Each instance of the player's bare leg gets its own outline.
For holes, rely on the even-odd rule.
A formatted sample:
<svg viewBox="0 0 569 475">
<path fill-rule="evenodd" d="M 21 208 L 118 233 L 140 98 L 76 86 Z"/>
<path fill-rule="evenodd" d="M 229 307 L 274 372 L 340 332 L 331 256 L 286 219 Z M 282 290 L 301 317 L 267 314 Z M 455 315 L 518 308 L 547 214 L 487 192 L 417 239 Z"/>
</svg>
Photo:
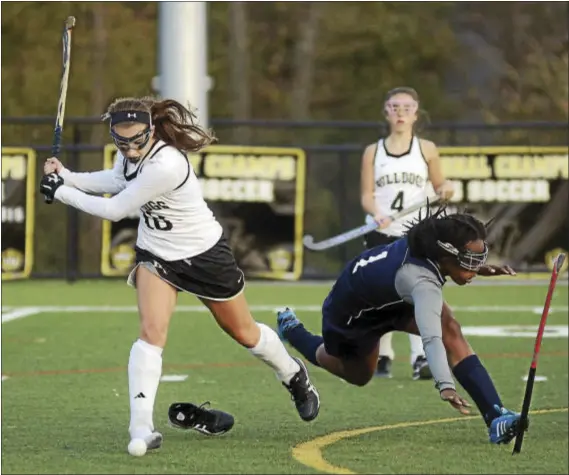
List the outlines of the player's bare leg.
<svg viewBox="0 0 569 475">
<path fill-rule="evenodd" d="M 446 302 L 443 305 L 443 310 L 441 315 L 443 330 L 443 342 L 447 351 L 450 366 L 453 368 L 462 361 L 470 356 L 474 355 L 474 351 L 468 342 L 463 336 L 459 322 L 454 317 L 452 311 Z"/>
<path fill-rule="evenodd" d="M 350 359 L 343 359 L 328 354 L 325 349 L 324 344 L 320 345 L 316 352 L 316 359 L 320 367 L 354 385 L 359 386 L 364 386 L 372 379 L 376 370 L 380 345 L 379 341 L 378 344 L 372 352 L 364 358 Z"/>
<path fill-rule="evenodd" d="M 166 342 L 169 324 L 177 299 L 177 293 L 175 289 L 143 264 L 137 267 L 135 279 L 140 320 L 140 332 L 139 339 L 133 344 L 130 354 L 128 369 L 130 408 L 131 415 L 129 429 L 131 440 L 128 451 L 136 455 L 142 455 L 145 451 L 140 452 L 136 449 L 137 445 L 143 448 L 140 440 L 144 441 L 148 450 L 160 447 L 162 440 L 162 434 L 154 431 L 153 416 L 154 405 L 162 370 L 162 352 Z"/>
<path fill-rule="evenodd" d="M 319 411 L 319 395 L 310 381 L 307 370 L 302 361 L 289 355 L 286 349 L 276 333 L 265 324 L 256 322 L 251 315 L 245 296 L 241 293 L 230 300 L 220 301 L 201 299 L 211 312 L 222 329 L 236 341 L 248 349 L 255 356 L 271 367 L 275 371 L 278 378 L 289 391 L 301 418 L 306 421 L 315 420 Z"/>
<path fill-rule="evenodd" d="M 455 366 L 461 361 L 475 353 L 463 335 L 461 329 L 459 322 L 455 319 L 449 306 L 445 302 L 443 304 L 442 317 L 441 315 L 443 330 L 443 343 L 447 351 L 447 355 L 451 368 Z M 410 334 L 416 335 L 420 335 L 418 328 L 414 320 L 409 320 L 401 330 Z"/>
</svg>

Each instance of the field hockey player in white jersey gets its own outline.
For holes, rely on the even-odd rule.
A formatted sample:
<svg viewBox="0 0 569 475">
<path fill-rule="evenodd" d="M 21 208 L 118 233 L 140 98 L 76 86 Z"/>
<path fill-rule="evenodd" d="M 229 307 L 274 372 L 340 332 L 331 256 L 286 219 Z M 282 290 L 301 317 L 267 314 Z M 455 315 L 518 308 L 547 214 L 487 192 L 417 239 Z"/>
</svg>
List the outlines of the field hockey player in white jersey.
<svg viewBox="0 0 569 475">
<path fill-rule="evenodd" d="M 290 356 L 277 335 L 271 328 L 252 319 L 244 293 L 244 277 L 223 234 L 223 230 L 204 200 L 198 180 L 185 154 L 198 151 L 215 140 L 211 134 L 194 123 L 194 116 L 187 108 L 173 100 L 146 98 L 118 98 L 109 107 L 104 119 L 109 120 L 111 137 L 118 149 L 117 158 L 113 169 L 87 173 L 77 173 L 67 170 L 55 157 L 46 160 L 40 191 L 50 200 L 54 199 L 100 218 L 119 221 L 139 209 L 140 217 L 136 247 L 136 265 L 128 277 L 128 284 L 136 288 L 140 322 L 140 334 L 131 349 L 128 367 L 128 378 L 130 402 L 130 453 L 137 456 L 162 445 L 162 435 L 153 428 L 153 409 L 162 370 L 162 353 L 166 343 L 170 319 L 175 309 L 178 291 L 184 291 L 196 295 L 210 311 L 220 327 L 236 341 L 273 369 L 281 382 L 289 391 L 300 416 L 305 421 L 313 420 L 319 413 L 319 396 L 309 379 L 307 370 L 301 360 Z M 228 431 L 233 426 L 233 417 L 224 412 L 188 403 L 175 403 L 170 406 L 169 419 L 172 424 L 183 429 L 194 429 L 209 435 L 217 435 Z M 115 196 L 108 198 L 93 195 L 107 193 Z"/>
<path fill-rule="evenodd" d="M 366 222 L 370 223 L 375 221 L 378 225 L 378 229 L 367 234 L 364 238 L 365 248 L 391 243 L 402 236 L 406 229 L 406 225 L 418 218 L 419 210 L 393 222 L 390 216 L 426 199 L 428 195 L 429 181 L 436 192 L 443 200 L 449 200 L 453 195 L 452 183 L 444 179 L 437 148 L 433 142 L 420 138 L 416 134 L 426 114 L 419 107 L 419 95 L 412 87 L 397 87 L 387 93 L 384 104 L 384 113 L 390 131 L 387 137 L 367 146 L 362 157 L 361 174 L 361 204 L 367 214 Z M 421 338 L 416 335 L 409 335 L 411 354 L 412 376 L 414 380 L 428 379 L 432 377 L 425 355 Z M 391 366 L 395 356 L 392 344 L 392 333 L 387 333 L 380 340 L 379 355 L 376 376 L 391 378 Z"/>
</svg>

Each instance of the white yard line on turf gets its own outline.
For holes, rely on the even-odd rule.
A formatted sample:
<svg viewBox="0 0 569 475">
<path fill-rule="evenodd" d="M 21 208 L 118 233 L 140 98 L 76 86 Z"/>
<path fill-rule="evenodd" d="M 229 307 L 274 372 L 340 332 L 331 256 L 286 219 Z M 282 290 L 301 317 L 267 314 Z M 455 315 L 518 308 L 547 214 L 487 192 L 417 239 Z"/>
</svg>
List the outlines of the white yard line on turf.
<svg viewBox="0 0 569 475">
<path fill-rule="evenodd" d="M 547 286 L 550 280 L 550 276 L 545 273 L 543 278 L 521 278 L 519 274 L 517 277 L 502 277 L 489 279 L 479 278 L 473 280 L 468 287 L 477 286 L 483 287 L 488 286 Z M 265 287 L 269 286 L 290 287 L 322 287 L 331 288 L 336 280 L 309 280 L 295 281 L 267 280 L 265 281 L 249 281 L 248 284 L 251 287 Z M 568 287 L 569 281 L 566 273 L 558 278 L 557 286 L 561 286 Z M 453 287 L 458 285 L 450 280 L 444 285 Z"/>
<path fill-rule="evenodd" d="M 536 333 L 538 326 L 537 325 L 503 325 L 481 326 L 461 326 L 462 334 L 469 336 L 490 337 L 513 338 L 531 338 L 535 339 Z M 569 335 L 569 327 L 566 325 L 546 325 L 543 338 L 567 338 Z"/>
<path fill-rule="evenodd" d="M 133 312 L 137 311 L 137 306 L 35 306 L 33 310 L 44 312 L 100 312 L 104 313 L 111 312 Z M 543 308 L 539 306 L 524 305 L 510 306 L 506 305 L 502 306 L 498 305 L 492 306 L 458 306 L 451 306 L 453 310 L 465 312 L 479 312 L 483 311 L 490 312 L 533 312 L 537 310 L 541 312 Z M 268 305 L 250 305 L 250 311 L 273 311 L 287 306 L 287 304 L 272 304 Z M 176 311 L 201 312 L 210 312 L 204 305 L 181 305 L 176 307 Z M 317 312 L 321 310 L 321 305 L 292 305 L 288 304 L 289 307 L 298 311 L 313 312 Z M 550 311 L 555 312 L 565 312 L 569 311 L 569 306 L 552 306 Z M 12 307 L 13 311 L 21 309 L 29 309 L 33 307 Z"/>
<path fill-rule="evenodd" d="M 11 307 L 11 310 L 2 314 L 2 323 L 5 323 L 39 313 L 130 313 L 138 311 L 136 306 L 37 306 L 33 307 Z M 494 312 L 498 313 L 513 312 L 522 312 L 541 313 L 543 309 L 538 306 L 521 306 L 454 306 L 452 309 L 458 313 L 463 312 Z M 188 312 L 205 313 L 210 311 L 205 307 L 200 305 L 182 305 L 177 307 L 177 312 Z M 272 305 L 252 305 L 250 308 L 252 312 L 263 312 L 261 311 L 273 312 L 285 306 L 274 304 Z M 299 312 L 321 312 L 321 305 L 301 305 L 290 307 Z M 550 309 L 550 313 L 561 312 L 568 312 L 569 307 L 565 306 L 555 306 Z"/>
<path fill-rule="evenodd" d="M 4 323 L 15 320 L 19 319 L 42 312 L 41 308 L 37 307 L 22 307 L 20 308 L 14 308 L 10 311 L 6 312 L 7 313 L 2 312 L 2 323 Z"/>
</svg>

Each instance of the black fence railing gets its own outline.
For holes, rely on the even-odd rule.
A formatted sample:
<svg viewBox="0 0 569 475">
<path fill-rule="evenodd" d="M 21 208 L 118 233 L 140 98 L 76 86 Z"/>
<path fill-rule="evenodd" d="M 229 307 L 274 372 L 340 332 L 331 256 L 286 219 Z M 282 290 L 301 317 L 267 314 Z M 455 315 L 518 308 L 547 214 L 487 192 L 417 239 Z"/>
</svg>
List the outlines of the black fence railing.
<svg viewBox="0 0 569 475">
<path fill-rule="evenodd" d="M 328 146 L 359 147 L 374 140 L 379 136 L 386 135 L 386 122 L 269 120 L 253 119 L 249 120 L 213 119 L 210 125 L 215 131 L 220 143 L 228 144 L 286 146 Z M 508 122 L 492 124 L 451 122 L 432 123 L 425 127 L 424 135 L 439 145 L 456 146 L 495 145 L 566 145 L 569 141 L 569 131 L 568 124 L 563 122 Z M 55 118 L 43 116 L 34 117 L 2 117 L 2 143 L 12 145 L 48 145 Z M 80 146 L 85 149 L 106 143 L 106 125 L 98 117 L 72 117 L 66 119 L 64 133 L 64 147 Z"/>
</svg>

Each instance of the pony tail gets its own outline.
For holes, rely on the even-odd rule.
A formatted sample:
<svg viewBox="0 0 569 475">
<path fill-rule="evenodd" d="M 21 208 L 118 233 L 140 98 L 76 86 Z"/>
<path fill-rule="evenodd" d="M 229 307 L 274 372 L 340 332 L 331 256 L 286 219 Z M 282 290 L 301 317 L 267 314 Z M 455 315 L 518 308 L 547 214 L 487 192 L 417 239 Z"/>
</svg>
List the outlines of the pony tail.
<svg viewBox="0 0 569 475">
<path fill-rule="evenodd" d="M 159 139 L 180 150 L 186 152 L 196 152 L 217 140 L 211 131 L 205 130 L 195 123 L 196 115 L 177 101 L 169 99 L 160 101 L 153 101 L 151 105 L 151 110 L 152 120 L 155 127 L 155 134 Z"/>
</svg>

